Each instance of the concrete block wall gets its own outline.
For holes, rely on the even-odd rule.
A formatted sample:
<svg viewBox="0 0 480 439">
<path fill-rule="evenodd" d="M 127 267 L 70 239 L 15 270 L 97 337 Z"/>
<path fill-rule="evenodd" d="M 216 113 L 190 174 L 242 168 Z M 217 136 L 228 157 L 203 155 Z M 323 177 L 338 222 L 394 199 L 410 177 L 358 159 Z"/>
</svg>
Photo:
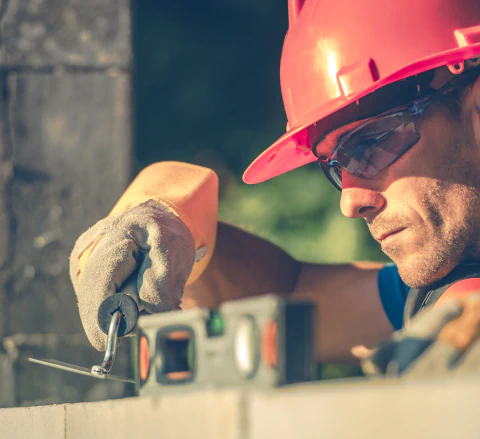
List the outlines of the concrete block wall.
<svg viewBox="0 0 480 439">
<path fill-rule="evenodd" d="M 76 238 L 85 230 L 108 213 L 131 179 L 132 164 L 130 95 L 131 33 L 129 0 L 0 0 L 0 406 L 43 404 L 80 401 L 126 395 L 124 390 L 44 368 L 26 363 L 26 357 L 53 358 L 89 367 L 103 358 L 89 345 L 80 322 L 74 294 L 68 275 L 68 257 Z M 118 356 L 117 370 L 118 374 L 128 374 L 128 343 L 124 343 Z"/>
<path fill-rule="evenodd" d="M 478 410 L 480 399 L 480 375 L 445 380 L 400 382 L 396 381 L 366 382 L 362 380 L 342 383 L 300 385 L 266 391 L 256 390 L 252 391 L 207 389 L 194 391 L 170 392 L 154 397 L 136 397 L 120 400 L 38 407 L 18 408 L 0 410 L 1 437 L 19 439 L 84 439 L 102 439 L 106 437 L 154 439 L 204 438 L 213 439 L 319 439 L 384 439 L 427 438 L 444 439 L 459 438 L 466 439 L 479 437 L 480 425 Z"/>
</svg>

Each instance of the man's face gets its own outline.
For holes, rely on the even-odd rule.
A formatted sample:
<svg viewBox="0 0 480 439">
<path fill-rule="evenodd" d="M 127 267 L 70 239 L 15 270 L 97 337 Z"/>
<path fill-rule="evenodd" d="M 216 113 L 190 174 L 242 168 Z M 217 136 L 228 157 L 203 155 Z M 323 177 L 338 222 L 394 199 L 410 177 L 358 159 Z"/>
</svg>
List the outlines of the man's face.
<svg viewBox="0 0 480 439">
<path fill-rule="evenodd" d="M 417 127 L 421 139 L 393 164 L 373 179 L 366 180 L 342 171 L 343 187 L 340 207 L 345 216 L 354 218 L 361 217 L 365 218 L 370 231 L 385 252 L 396 264 L 403 280 L 412 287 L 423 287 L 443 277 L 459 264 L 468 260 L 480 259 L 480 145 L 474 134 L 478 111 L 471 90 L 464 101 L 464 113 L 456 119 L 447 108 L 439 104 L 433 104 L 418 121 Z M 355 126 L 358 122 L 342 128 L 327 137 L 331 139 Z M 327 139 L 318 148 L 332 148 Z"/>
</svg>

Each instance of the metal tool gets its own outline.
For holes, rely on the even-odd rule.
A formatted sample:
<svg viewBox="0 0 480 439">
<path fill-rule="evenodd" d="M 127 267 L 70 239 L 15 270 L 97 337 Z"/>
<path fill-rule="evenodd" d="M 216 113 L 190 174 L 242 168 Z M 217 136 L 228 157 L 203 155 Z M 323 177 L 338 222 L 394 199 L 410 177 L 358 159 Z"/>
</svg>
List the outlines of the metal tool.
<svg viewBox="0 0 480 439">
<path fill-rule="evenodd" d="M 93 366 L 92 369 L 87 368 L 63 362 L 51 359 L 46 359 L 38 360 L 40 359 L 29 358 L 29 361 L 35 363 L 63 370 L 97 378 L 108 380 L 113 380 L 131 383 L 135 383 L 135 380 L 128 378 L 118 376 L 107 373 L 103 374 L 98 374 L 94 373 L 93 368 L 102 366 Z"/>
<path fill-rule="evenodd" d="M 39 359 L 29 358 L 31 362 L 48 366 L 101 379 L 119 380 L 124 382 L 135 383 L 135 380 L 109 374 L 114 362 L 118 338 L 127 335 L 135 328 L 139 313 L 137 303 L 129 296 L 122 293 L 117 293 L 104 300 L 100 306 L 98 313 L 98 322 L 103 332 L 107 334 L 107 345 L 105 354 L 101 365 L 94 365 L 91 369 L 51 359 Z"/>
</svg>

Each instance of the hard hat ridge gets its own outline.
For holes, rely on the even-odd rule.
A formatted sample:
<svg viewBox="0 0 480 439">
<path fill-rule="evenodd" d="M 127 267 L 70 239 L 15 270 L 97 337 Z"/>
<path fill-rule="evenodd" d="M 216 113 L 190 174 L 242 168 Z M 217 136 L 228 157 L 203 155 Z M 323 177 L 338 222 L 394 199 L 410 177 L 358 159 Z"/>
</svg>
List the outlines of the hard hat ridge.
<svg viewBox="0 0 480 439">
<path fill-rule="evenodd" d="M 289 28 L 295 25 L 297 21 L 297 19 L 306 0 L 288 0 L 288 12 L 289 24 Z"/>
</svg>

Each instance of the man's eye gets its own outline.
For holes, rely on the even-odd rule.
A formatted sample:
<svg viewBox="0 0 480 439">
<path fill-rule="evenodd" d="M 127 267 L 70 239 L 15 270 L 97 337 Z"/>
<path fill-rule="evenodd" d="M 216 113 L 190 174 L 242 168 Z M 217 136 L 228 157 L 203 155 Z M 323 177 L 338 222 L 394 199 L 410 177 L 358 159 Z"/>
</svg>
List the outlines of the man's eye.
<svg viewBox="0 0 480 439">
<path fill-rule="evenodd" d="M 394 132 L 395 131 L 386 131 L 388 132 L 374 133 L 364 133 L 360 132 L 353 136 L 344 144 L 342 149 L 345 155 L 359 159 L 370 150 L 371 153 L 375 152 L 373 148 L 381 147 L 387 139 L 389 139 Z"/>
</svg>

